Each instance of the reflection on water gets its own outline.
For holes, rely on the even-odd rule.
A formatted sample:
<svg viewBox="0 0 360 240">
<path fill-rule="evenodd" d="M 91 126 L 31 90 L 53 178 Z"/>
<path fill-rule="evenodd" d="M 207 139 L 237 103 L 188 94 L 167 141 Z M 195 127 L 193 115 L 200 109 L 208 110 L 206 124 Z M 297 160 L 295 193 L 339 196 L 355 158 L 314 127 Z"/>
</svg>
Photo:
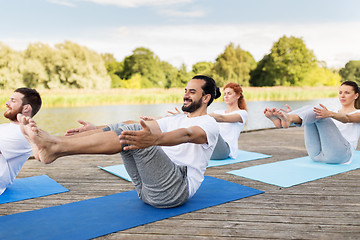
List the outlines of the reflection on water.
<svg viewBox="0 0 360 240">
<path fill-rule="evenodd" d="M 181 104 L 152 104 L 150 105 L 120 105 L 102 106 L 84 107 L 62 108 L 44 108 L 36 115 L 35 120 L 41 128 L 53 134 L 59 135 L 63 135 L 67 129 L 68 129 L 80 126 L 76 121 L 79 119 L 91 122 L 97 125 L 104 125 L 109 123 L 125 121 L 126 120 L 138 120 L 141 115 L 150 116 L 162 116 L 166 115 L 168 110 L 172 110 L 176 107 L 181 108 Z M 340 106 L 337 98 L 333 98 L 329 99 L 321 99 L 306 101 L 253 101 L 247 103 L 249 112 L 248 122 L 244 129 L 245 130 L 252 130 L 273 127 L 271 121 L 264 117 L 263 113 L 264 107 L 285 107 L 285 103 L 287 103 L 294 109 L 307 105 L 314 105 L 321 103 L 328 107 L 337 109 Z M 209 112 L 219 109 L 227 108 L 225 103 L 213 103 L 209 108 Z M 7 123 L 6 118 L 0 118 L 0 123 Z"/>
</svg>

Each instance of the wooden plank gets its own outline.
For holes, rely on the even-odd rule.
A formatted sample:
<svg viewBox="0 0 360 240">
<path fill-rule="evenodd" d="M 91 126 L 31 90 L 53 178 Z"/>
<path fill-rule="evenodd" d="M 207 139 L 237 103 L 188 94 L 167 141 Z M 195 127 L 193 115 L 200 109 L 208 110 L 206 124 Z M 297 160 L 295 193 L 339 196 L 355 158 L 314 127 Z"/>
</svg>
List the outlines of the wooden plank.
<svg viewBox="0 0 360 240">
<path fill-rule="evenodd" d="M 253 151 L 271 155 L 272 158 L 258 160 L 210 168 L 206 170 L 206 175 L 216 177 L 265 191 L 263 194 L 235 201 L 221 205 L 185 214 L 101 237 L 98 239 L 251 239 L 357 239 L 360 235 L 360 187 L 359 183 L 360 175 L 360 169 L 317 180 L 288 188 L 283 188 L 236 176 L 225 173 L 228 171 L 251 166 L 305 156 L 306 152 L 304 145 L 303 131 L 300 127 L 290 129 L 275 129 L 242 133 L 239 139 L 239 148 L 248 151 Z M 17 202 L 0 205 L 0 216 L 44 208 L 107 195 L 134 189 L 133 184 L 101 170 L 97 166 L 108 166 L 123 163 L 119 154 L 115 155 L 89 155 L 65 157 L 49 165 L 45 165 L 33 159 L 28 160 L 20 172 L 19 178 L 45 174 L 69 189 L 70 192 Z"/>
</svg>

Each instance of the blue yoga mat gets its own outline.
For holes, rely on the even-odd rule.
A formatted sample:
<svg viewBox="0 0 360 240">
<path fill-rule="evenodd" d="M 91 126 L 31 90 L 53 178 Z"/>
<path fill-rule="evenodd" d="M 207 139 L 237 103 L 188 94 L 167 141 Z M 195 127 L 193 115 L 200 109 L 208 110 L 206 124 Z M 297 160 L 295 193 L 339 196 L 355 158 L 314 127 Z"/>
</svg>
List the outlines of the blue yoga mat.
<svg viewBox="0 0 360 240">
<path fill-rule="evenodd" d="M 271 155 L 268 155 L 259 153 L 240 150 L 238 150 L 238 154 L 236 159 L 230 158 L 229 158 L 222 160 L 210 160 L 208 165 L 208 169 L 210 167 L 221 166 L 231 164 L 248 161 L 253 160 L 262 159 L 271 157 Z M 99 168 L 115 175 L 124 179 L 128 181 L 132 181 L 126 170 L 124 164 L 118 164 L 120 165 L 116 165 L 104 167 L 98 166 Z"/>
<path fill-rule="evenodd" d="M 0 196 L 0 204 L 19 201 L 27 199 L 35 198 L 50 195 L 70 191 L 46 175 L 41 175 L 37 176 L 25 178 L 15 179 L 13 183 L 7 187 L 7 189 Z"/>
<path fill-rule="evenodd" d="M 117 176 L 131 182 L 132 181 L 130 177 L 125 168 L 125 165 L 123 164 L 118 164 L 120 165 L 116 165 L 104 167 L 98 166 L 99 168 Z"/>
<path fill-rule="evenodd" d="M 88 239 L 102 236 L 111 233 L 131 228 L 186 213 L 202 209 L 262 193 L 262 191 L 234 183 L 207 176 L 196 194 L 182 206 L 168 209 L 158 209 L 144 203 L 139 199 L 135 190 L 63 205 L 26 212 L 10 215 L 0 217 L 0 239 L 34 239 L 38 240 L 43 239 Z"/>
<path fill-rule="evenodd" d="M 315 162 L 308 157 L 304 157 L 288 160 L 254 166 L 227 172 L 231 174 L 247 178 L 282 187 L 289 187 L 311 181 L 319 179 L 360 168 L 360 152 L 356 150 L 352 162 L 349 164 L 328 164 Z"/>
<path fill-rule="evenodd" d="M 242 150 L 238 150 L 238 154 L 236 158 L 237 159 L 229 158 L 222 160 L 210 160 L 208 165 L 208 169 L 210 167 L 221 166 L 231 164 L 248 161 L 261 159 L 273 157 L 271 155 L 261 154 L 263 153 L 251 152 Z"/>
</svg>

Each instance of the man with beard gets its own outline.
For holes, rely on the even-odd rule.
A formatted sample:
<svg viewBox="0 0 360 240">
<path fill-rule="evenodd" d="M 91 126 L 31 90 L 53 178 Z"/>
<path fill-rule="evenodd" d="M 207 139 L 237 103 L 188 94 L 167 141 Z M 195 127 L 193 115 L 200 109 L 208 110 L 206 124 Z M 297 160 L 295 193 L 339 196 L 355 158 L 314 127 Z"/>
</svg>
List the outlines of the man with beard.
<svg viewBox="0 0 360 240">
<path fill-rule="evenodd" d="M 19 123 L 17 120 L 17 114 L 20 113 L 25 116 L 32 117 L 39 111 L 42 102 L 39 94 L 36 90 L 27 88 L 17 88 L 10 97 L 10 100 L 6 102 L 6 110 L 4 113 L 5 117 L 10 120 L 10 123 L 2 124 L 0 126 L 0 195 L 4 192 L 7 186 L 12 183 L 25 162 L 32 153 L 30 145 L 20 130 Z"/>
<path fill-rule="evenodd" d="M 103 127 L 99 127 L 83 122 L 84 126 L 80 128 L 71 130 L 79 134 L 63 137 L 55 137 L 39 129 L 36 124 L 31 118 L 19 116 L 21 128 L 25 136 L 32 144 L 35 157 L 45 163 L 50 163 L 63 156 L 79 154 L 110 154 L 121 153 L 126 169 L 132 180 L 139 197 L 144 202 L 158 208 L 169 208 L 181 205 L 194 195 L 204 178 L 204 173 L 211 155 L 216 145 L 219 133 L 218 125 L 214 119 L 207 115 L 207 107 L 216 98 L 220 97 L 220 92 L 212 78 L 200 75 L 190 80 L 185 89 L 183 111 L 188 113 L 170 116 L 154 121 L 140 121 L 140 124 L 129 124 L 123 123 L 113 124 Z"/>
</svg>

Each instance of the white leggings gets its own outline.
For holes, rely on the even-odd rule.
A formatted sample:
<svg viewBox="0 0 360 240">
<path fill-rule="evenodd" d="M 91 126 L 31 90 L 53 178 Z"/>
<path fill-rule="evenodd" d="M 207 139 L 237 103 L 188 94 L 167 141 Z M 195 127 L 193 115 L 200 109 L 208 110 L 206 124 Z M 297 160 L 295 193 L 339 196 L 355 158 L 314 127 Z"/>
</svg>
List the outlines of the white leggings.
<svg viewBox="0 0 360 240">
<path fill-rule="evenodd" d="M 299 116 L 302 120 L 301 126 L 304 126 L 304 131 L 305 145 L 308 153 L 311 159 L 318 162 L 322 162 L 335 164 L 348 162 L 352 156 L 352 149 L 351 145 L 343 136 L 331 118 L 317 118 L 311 106 L 306 106 L 299 109 L 293 111 L 288 114 L 294 114 Z M 321 108 L 320 106 L 317 107 Z M 295 125 L 299 126 L 298 124 Z"/>
</svg>

